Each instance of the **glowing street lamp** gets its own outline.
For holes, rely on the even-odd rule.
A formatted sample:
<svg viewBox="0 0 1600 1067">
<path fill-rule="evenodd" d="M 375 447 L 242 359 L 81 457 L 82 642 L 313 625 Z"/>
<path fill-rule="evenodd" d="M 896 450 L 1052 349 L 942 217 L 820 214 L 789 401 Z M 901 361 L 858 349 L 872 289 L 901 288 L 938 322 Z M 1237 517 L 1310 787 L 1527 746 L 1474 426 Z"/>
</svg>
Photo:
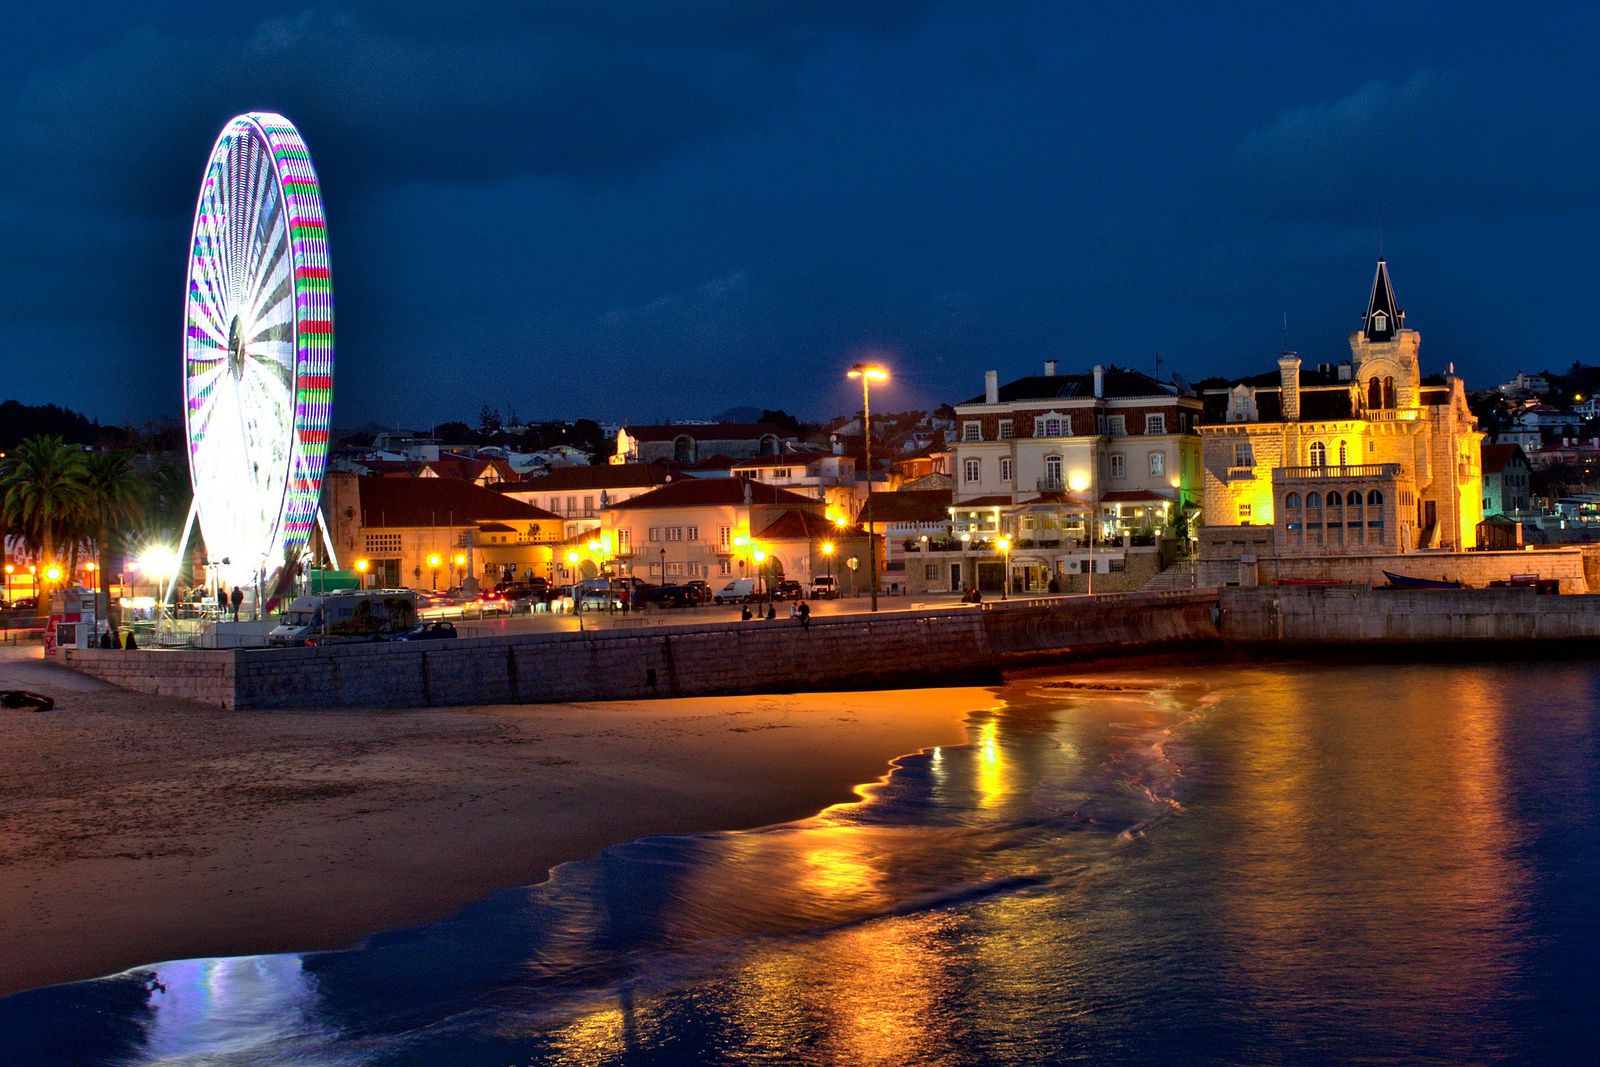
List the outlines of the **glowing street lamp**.
<svg viewBox="0 0 1600 1067">
<path fill-rule="evenodd" d="M 432 553 L 427 557 L 427 562 L 430 569 L 431 579 L 431 589 L 437 590 L 437 574 L 442 562 L 441 556 L 437 553 Z"/>
<path fill-rule="evenodd" d="M 887 369 L 878 364 L 856 363 L 847 372 L 847 378 L 861 380 L 863 395 L 863 432 L 864 436 L 867 484 L 867 512 L 870 522 L 877 520 L 872 508 L 873 473 L 871 449 L 870 410 L 870 385 L 873 381 L 884 382 L 890 377 Z M 878 607 L 878 578 L 877 555 L 869 528 L 868 538 L 869 558 L 870 610 L 875 612 Z"/>
<path fill-rule="evenodd" d="M 1002 591 L 1002 599 L 1008 599 L 1009 587 L 1011 583 L 1011 574 L 1009 564 L 1009 554 L 1011 547 L 1011 538 L 1002 535 L 997 540 L 996 544 L 1004 556 L 1004 567 Z"/>
<path fill-rule="evenodd" d="M 1091 504 L 1091 510 L 1086 523 L 1086 532 L 1088 536 L 1089 568 L 1087 583 L 1087 594 L 1093 596 L 1094 556 L 1094 546 L 1097 522 L 1098 502 Z M 1074 493 L 1082 493 L 1091 486 L 1088 475 L 1083 472 L 1076 472 L 1071 475 L 1069 484 Z"/>
<path fill-rule="evenodd" d="M 827 562 L 827 572 L 829 579 L 828 585 L 833 586 L 832 576 L 833 578 L 832 560 L 835 550 L 835 546 L 832 541 L 822 543 L 821 549 Z"/>
<path fill-rule="evenodd" d="M 7 562 L 4 567 L 6 590 L 6 599 L 8 602 L 14 599 L 12 592 L 12 587 L 13 575 L 15 571 L 15 565 Z"/>
<path fill-rule="evenodd" d="M 369 561 L 365 558 L 360 558 L 355 561 L 355 570 L 359 573 L 358 585 L 361 589 L 366 587 L 366 579 L 370 566 Z"/>
</svg>

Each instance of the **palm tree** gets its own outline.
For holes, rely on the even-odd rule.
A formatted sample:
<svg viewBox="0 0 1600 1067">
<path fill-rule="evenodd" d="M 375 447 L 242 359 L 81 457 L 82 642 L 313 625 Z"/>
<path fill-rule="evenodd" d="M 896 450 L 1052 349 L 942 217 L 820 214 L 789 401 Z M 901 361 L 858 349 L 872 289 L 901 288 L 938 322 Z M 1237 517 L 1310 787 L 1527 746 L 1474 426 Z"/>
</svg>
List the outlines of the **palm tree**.
<svg viewBox="0 0 1600 1067">
<path fill-rule="evenodd" d="M 148 488 L 137 476 L 133 467 L 133 456 L 124 450 L 92 454 L 85 464 L 85 503 L 96 551 L 99 592 L 107 609 L 106 618 L 110 617 L 110 578 L 106 557 L 121 548 L 125 536 L 142 518 Z"/>
<path fill-rule="evenodd" d="M 22 441 L 0 464 L 0 518 L 18 530 L 23 540 L 35 553 L 43 566 L 52 562 L 57 544 L 65 537 L 70 537 L 73 520 L 82 514 L 86 497 L 84 453 L 75 446 L 68 446 L 60 436 L 36 436 Z"/>
</svg>

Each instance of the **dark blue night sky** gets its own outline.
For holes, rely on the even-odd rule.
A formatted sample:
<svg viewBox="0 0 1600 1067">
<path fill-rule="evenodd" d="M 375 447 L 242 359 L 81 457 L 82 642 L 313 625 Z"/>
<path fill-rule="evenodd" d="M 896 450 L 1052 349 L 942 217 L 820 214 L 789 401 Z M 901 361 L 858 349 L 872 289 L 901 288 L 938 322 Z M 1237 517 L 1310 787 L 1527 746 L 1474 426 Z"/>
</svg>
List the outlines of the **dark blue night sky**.
<svg viewBox="0 0 1600 1067">
<path fill-rule="evenodd" d="M 239 3 L 47 5 L 12 11 L 0 48 L 7 74 L 0 132 L 2 395 L 68 404 L 105 419 L 178 415 L 184 257 L 199 174 L 220 125 L 241 110 L 281 110 L 301 127 L 326 188 L 338 309 L 337 422 L 415 423 L 472 416 L 485 401 L 528 417 L 694 418 L 746 403 L 820 415 L 851 406 L 841 368 L 862 350 L 883 351 L 898 373 L 885 407 L 929 406 L 979 393 L 985 368 L 1017 376 L 1053 356 L 1069 367 L 1101 362 L 1201 375 L 1271 370 L 1287 312 L 1291 344 L 1310 362 L 1342 357 L 1365 302 L 1381 233 L 1407 323 L 1422 331 L 1426 372 L 1453 361 L 1474 388 L 1527 369 L 1599 360 L 1600 6 L 1410 5 L 1121 5 L 870 2 L 389 3 L 308 7 Z"/>
</svg>

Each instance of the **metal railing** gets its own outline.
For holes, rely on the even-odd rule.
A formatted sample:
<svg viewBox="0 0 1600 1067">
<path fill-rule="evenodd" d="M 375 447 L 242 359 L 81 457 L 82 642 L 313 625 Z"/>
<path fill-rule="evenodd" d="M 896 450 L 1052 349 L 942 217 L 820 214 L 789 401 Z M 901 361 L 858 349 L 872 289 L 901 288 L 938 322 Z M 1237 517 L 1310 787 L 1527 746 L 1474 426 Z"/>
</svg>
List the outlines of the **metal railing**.
<svg viewBox="0 0 1600 1067">
<path fill-rule="evenodd" d="M 1401 471 L 1401 464 L 1366 464 L 1282 467 L 1274 470 L 1274 479 L 1279 481 L 1314 479 L 1313 480 L 1385 477 L 1398 477 Z"/>
<path fill-rule="evenodd" d="M 1256 476 L 1255 470 L 1254 466 L 1241 466 L 1237 465 L 1228 467 L 1227 476 L 1228 481 L 1253 480 Z"/>
<path fill-rule="evenodd" d="M 1038 478 L 1037 483 L 1037 492 L 1062 492 L 1066 489 L 1065 480 L 1061 477 L 1047 477 Z"/>
</svg>

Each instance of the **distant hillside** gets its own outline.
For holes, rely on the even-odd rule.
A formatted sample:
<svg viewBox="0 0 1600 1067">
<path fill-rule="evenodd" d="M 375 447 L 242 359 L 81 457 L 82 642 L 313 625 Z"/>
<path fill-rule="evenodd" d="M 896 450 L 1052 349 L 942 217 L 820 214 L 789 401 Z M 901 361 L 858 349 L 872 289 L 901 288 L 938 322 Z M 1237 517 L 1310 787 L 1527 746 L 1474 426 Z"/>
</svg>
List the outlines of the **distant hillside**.
<svg viewBox="0 0 1600 1067">
<path fill-rule="evenodd" d="M 21 439 L 43 434 L 59 435 L 69 442 L 91 445 L 100 440 L 104 431 L 98 423 L 81 414 L 52 404 L 37 406 L 23 404 L 14 400 L 0 401 L 0 452 L 12 450 Z"/>
</svg>

